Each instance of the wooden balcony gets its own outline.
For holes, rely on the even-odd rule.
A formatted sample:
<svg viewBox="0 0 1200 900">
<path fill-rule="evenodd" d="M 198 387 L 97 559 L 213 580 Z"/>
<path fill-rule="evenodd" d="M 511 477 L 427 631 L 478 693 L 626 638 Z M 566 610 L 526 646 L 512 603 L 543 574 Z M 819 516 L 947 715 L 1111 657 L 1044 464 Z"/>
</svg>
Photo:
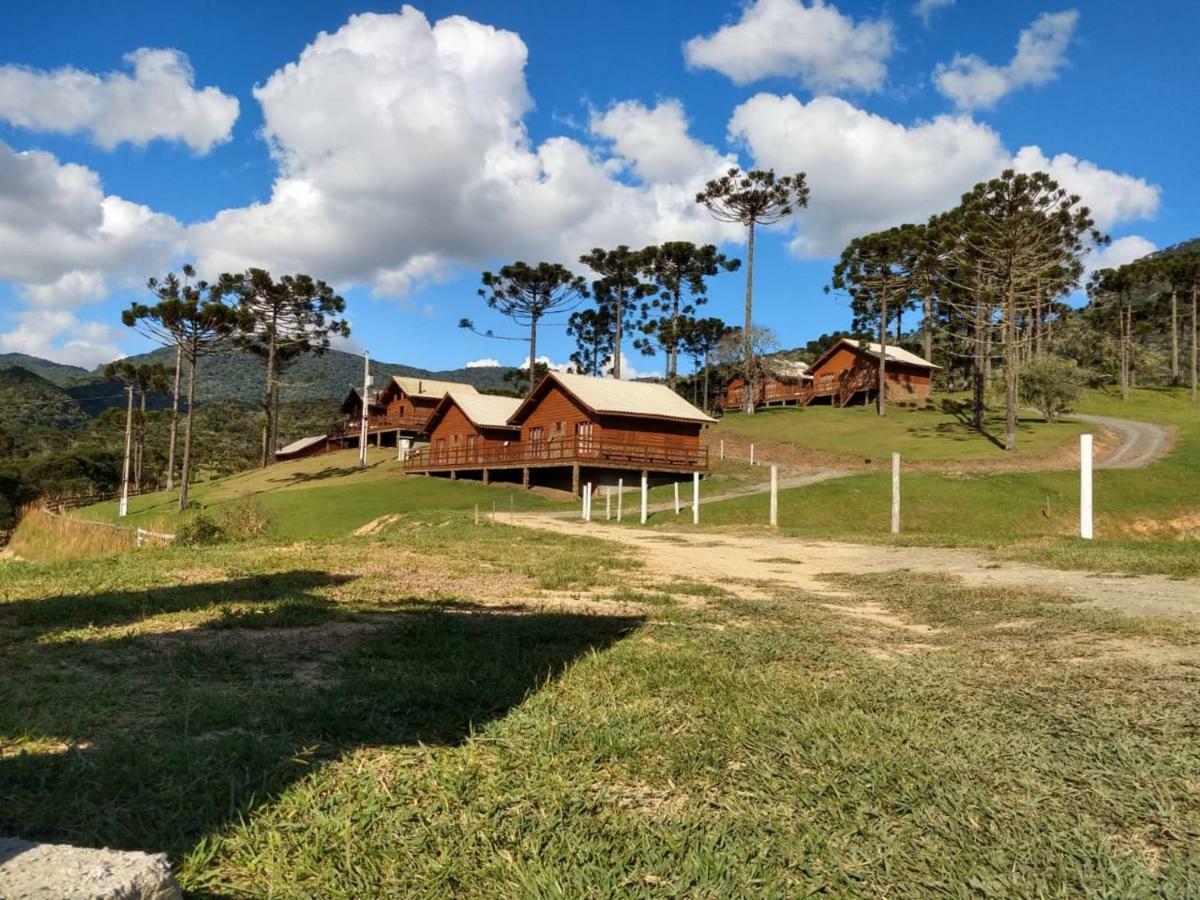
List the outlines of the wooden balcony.
<svg viewBox="0 0 1200 900">
<path fill-rule="evenodd" d="M 383 431 L 397 430 L 418 433 L 423 429 L 429 418 L 429 413 L 404 416 L 373 415 L 368 418 L 368 433 L 372 434 Z M 337 425 L 329 432 L 329 437 L 334 438 L 349 436 L 354 437 L 358 436 L 361 430 L 361 420 L 351 418 Z"/>
<path fill-rule="evenodd" d="M 596 440 L 569 439 L 549 440 L 535 444 L 514 441 L 507 445 L 489 445 L 481 447 L 425 448 L 410 455 L 404 462 L 405 472 L 422 473 L 462 470 L 548 467 L 575 465 L 626 470 L 679 471 L 683 472 L 706 471 L 708 466 L 708 447 L 701 445 L 693 447 L 644 443 L 613 443 Z"/>
</svg>

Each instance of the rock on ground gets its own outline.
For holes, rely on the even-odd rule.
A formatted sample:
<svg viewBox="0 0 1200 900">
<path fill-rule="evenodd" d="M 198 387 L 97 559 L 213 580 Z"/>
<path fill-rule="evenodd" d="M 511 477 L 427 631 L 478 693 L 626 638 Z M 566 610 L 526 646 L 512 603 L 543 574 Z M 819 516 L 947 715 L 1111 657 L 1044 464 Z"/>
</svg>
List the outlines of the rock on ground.
<svg viewBox="0 0 1200 900">
<path fill-rule="evenodd" d="M 63 844 L 34 843 L 14 838 L 0 838 L 0 898 L 7 900 L 180 900 L 181 893 L 165 855 L 126 851 L 77 847 Z"/>
</svg>

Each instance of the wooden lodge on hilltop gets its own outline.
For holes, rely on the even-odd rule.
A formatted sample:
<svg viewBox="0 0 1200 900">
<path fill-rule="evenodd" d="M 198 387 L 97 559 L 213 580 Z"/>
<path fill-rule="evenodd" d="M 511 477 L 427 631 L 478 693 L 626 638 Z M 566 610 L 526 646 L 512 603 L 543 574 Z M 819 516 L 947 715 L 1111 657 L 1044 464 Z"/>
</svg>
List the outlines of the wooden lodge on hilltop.
<svg viewBox="0 0 1200 900">
<path fill-rule="evenodd" d="M 842 407 L 858 402 L 868 403 L 878 396 L 880 344 L 850 339 L 840 339 L 801 373 L 779 374 L 781 360 L 775 359 L 765 366 L 767 375 L 758 389 L 755 406 L 791 404 L 799 407 L 821 402 Z M 932 390 L 932 372 L 940 367 L 900 347 L 888 345 L 884 351 L 886 396 L 889 402 L 925 404 Z M 741 375 L 730 378 L 721 405 L 726 410 L 741 408 L 745 387 Z M 789 363 L 792 367 L 804 364 Z"/>
<path fill-rule="evenodd" d="M 579 490 L 582 483 L 615 484 L 619 478 L 645 473 L 650 481 L 673 481 L 679 474 L 707 471 L 707 447 L 700 442 L 700 430 L 713 420 L 664 385 L 551 372 L 544 377 L 525 401 L 447 393 L 428 424 L 427 435 L 431 445 L 407 456 L 404 466 L 406 473 L 479 478 L 484 481 L 507 481 Z"/>
<path fill-rule="evenodd" d="M 797 404 L 812 380 L 805 363 L 772 356 L 761 359 L 763 373 L 755 396 L 755 407 Z M 727 383 L 721 403 L 723 409 L 741 409 L 744 403 L 746 384 L 743 374 L 735 374 Z"/>
<path fill-rule="evenodd" d="M 415 440 L 425 433 L 427 423 L 446 394 L 451 392 L 461 395 L 478 395 L 476 388 L 469 384 L 414 377 L 392 376 L 384 388 L 371 399 L 368 406 L 368 442 L 380 446 L 398 447 L 405 440 Z M 362 400 L 359 390 L 353 389 L 339 408 L 344 420 L 330 435 L 336 449 L 357 447 L 361 434 Z"/>
</svg>

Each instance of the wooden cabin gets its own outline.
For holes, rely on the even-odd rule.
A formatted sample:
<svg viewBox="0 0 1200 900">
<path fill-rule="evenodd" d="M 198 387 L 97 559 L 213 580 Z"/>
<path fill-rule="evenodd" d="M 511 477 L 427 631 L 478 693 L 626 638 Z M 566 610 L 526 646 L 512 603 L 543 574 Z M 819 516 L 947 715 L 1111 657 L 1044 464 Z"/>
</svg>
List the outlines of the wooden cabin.
<svg viewBox="0 0 1200 900">
<path fill-rule="evenodd" d="M 429 473 L 481 470 L 485 477 L 496 481 L 501 472 L 519 473 L 523 484 L 541 483 L 579 490 L 581 483 L 610 484 L 623 477 L 631 480 L 644 471 L 650 477 L 707 470 L 707 448 L 701 443 L 700 432 L 712 419 L 664 385 L 551 372 L 542 379 L 528 398 L 518 404 L 506 421 L 514 439 L 479 446 L 472 462 L 464 461 L 465 445 L 455 452 L 450 442 L 439 448 L 435 432 L 430 433 L 436 444 L 407 458 L 405 471 Z M 453 429 L 445 435 L 452 441 Z"/>
<path fill-rule="evenodd" d="M 807 364 L 778 357 L 765 357 L 761 360 L 763 371 L 756 393 L 755 407 L 781 405 L 803 405 L 807 387 L 811 382 Z M 739 373 L 731 377 L 726 384 L 725 392 L 720 401 L 720 407 L 724 410 L 734 410 L 743 408 L 746 386 L 745 377 Z"/>
<path fill-rule="evenodd" d="M 452 391 L 445 394 L 426 422 L 424 436 L 429 442 L 429 462 L 440 465 L 482 466 L 484 460 L 503 458 L 507 450 L 518 445 L 520 438 L 520 426 L 508 424 L 508 420 L 521 404 L 518 398 Z"/>
<path fill-rule="evenodd" d="M 857 402 L 867 403 L 878 394 L 880 343 L 841 338 L 808 368 L 811 378 L 808 397 L 803 405 L 820 400 L 840 407 Z M 940 367 L 900 347 L 888 345 L 885 352 L 885 376 L 888 402 L 926 404 L 932 390 L 932 372 Z"/>
<path fill-rule="evenodd" d="M 421 434 L 434 410 L 446 394 L 452 391 L 460 395 L 477 394 L 475 387 L 468 384 L 413 377 L 393 376 L 383 390 L 370 399 L 368 407 L 368 442 L 381 446 L 405 446 Z M 329 437 L 340 447 L 357 447 L 361 435 L 362 399 L 359 389 L 352 389 L 340 408 L 344 421 L 330 432 Z"/>
</svg>

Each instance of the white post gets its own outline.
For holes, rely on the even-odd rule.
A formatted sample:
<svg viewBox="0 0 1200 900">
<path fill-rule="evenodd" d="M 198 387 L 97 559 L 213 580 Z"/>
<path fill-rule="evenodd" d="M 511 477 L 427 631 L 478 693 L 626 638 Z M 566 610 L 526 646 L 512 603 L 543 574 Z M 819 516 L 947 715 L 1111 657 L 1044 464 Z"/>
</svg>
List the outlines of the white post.
<svg viewBox="0 0 1200 900">
<path fill-rule="evenodd" d="M 1080 538 L 1087 540 L 1093 539 L 1093 434 L 1083 434 L 1080 438 L 1080 470 L 1081 474 L 1080 491 Z"/>
<path fill-rule="evenodd" d="M 412 440 L 409 438 L 398 438 L 398 460 L 403 461 L 407 459 L 411 448 Z"/>
<path fill-rule="evenodd" d="M 592 509 L 592 487 L 590 482 L 585 485 L 586 496 L 585 509 L 585 520 L 589 522 L 591 521 Z"/>
<path fill-rule="evenodd" d="M 130 480 L 132 433 L 133 399 L 134 389 L 132 385 L 126 387 L 128 397 L 127 418 L 126 424 L 123 471 L 118 517 L 127 517 Z"/>
<path fill-rule="evenodd" d="M 478 504 L 475 504 L 474 509 L 474 525 L 477 526 L 479 525 L 479 508 Z"/>
<path fill-rule="evenodd" d="M 369 353 L 364 350 L 364 375 L 363 388 L 361 400 L 362 404 L 362 411 L 360 431 L 360 448 L 358 468 L 365 469 L 367 465 L 367 445 L 369 425 L 369 392 L 371 384 L 369 369 Z"/>
<path fill-rule="evenodd" d="M 646 524 L 648 519 L 648 475 L 644 470 L 641 477 L 641 501 L 640 520 L 641 524 Z"/>
<path fill-rule="evenodd" d="M 771 465 L 770 490 L 770 527 L 777 527 L 778 521 L 778 470 L 776 465 Z"/>
<path fill-rule="evenodd" d="M 719 443 L 719 450 L 720 448 L 719 456 L 722 461 L 725 457 L 725 452 L 724 441 L 722 437 Z"/>
<path fill-rule="evenodd" d="M 611 521 L 611 486 L 605 486 L 605 517 L 606 521 Z"/>
<path fill-rule="evenodd" d="M 754 448 L 754 444 L 751 442 L 749 452 L 749 463 L 752 467 L 755 463 Z"/>
<path fill-rule="evenodd" d="M 700 516 L 699 512 L 700 492 L 700 474 L 698 471 L 693 473 L 693 524 L 698 526 Z"/>
<path fill-rule="evenodd" d="M 675 514 L 680 515 L 680 500 L 679 485 L 678 481 L 673 483 L 674 491 L 674 500 Z"/>
<path fill-rule="evenodd" d="M 891 519 L 891 534 L 900 534 L 900 454 L 895 452 L 892 455 L 892 496 Z"/>
<path fill-rule="evenodd" d="M 617 508 L 617 521 L 622 522 L 623 498 L 623 479 L 618 478 L 618 485 Z"/>
</svg>

